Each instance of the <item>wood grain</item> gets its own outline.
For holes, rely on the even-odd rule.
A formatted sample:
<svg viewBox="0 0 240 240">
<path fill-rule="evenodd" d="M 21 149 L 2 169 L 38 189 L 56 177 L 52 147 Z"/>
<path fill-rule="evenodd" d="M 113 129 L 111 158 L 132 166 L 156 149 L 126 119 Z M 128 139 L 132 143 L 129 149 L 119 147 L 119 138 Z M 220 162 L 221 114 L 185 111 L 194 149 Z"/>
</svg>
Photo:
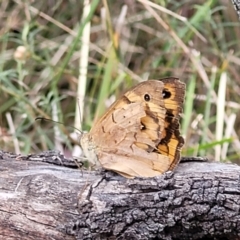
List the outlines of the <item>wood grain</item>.
<svg viewBox="0 0 240 240">
<path fill-rule="evenodd" d="M 58 153 L 49 152 L 28 156 L 18 156 L 0 152 L 0 239 L 111 239 L 151 239 L 157 238 L 166 239 L 198 239 L 202 238 L 215 239 L 239 239 L 240 231 L 240 182 L 239 177 L 240 167 L 232 164 L 197 162 L 180 163 L 175 172 L 168 172 L 159 177 L 144 179 L 127 179 L 110 172 L 82 171 L 74 168 L 71 162 L 71 168 L 63 167 L 41 162 L 41 160 L 58 164 L 67 163 L 68 159 Z"/>
</svg>

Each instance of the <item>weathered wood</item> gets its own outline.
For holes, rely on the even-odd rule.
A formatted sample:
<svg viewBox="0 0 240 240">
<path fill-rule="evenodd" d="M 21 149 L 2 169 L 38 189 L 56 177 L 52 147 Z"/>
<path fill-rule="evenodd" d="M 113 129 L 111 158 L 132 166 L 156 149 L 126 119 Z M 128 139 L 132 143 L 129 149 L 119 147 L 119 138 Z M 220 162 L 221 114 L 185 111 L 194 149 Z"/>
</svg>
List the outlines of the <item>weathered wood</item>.
<svg viewBox="0 0 240 240">
<path fill-rule="evenodd" d="M 74 237 L 65 233 L 65 224 L 71 222 L 78 216 L 77 203 L 79 194 L 87 182 L 95 179 L 97 177 L 90 173 L 83 173 L 79 170 L 42 163 L 38 161 L 53 162 L 63 164 L 66 160 L 62 155 L 52 152 L 43 153 L 37 156 L 17 156 L 0 152 L 0 239 L 32 239 L 36 240 L 43 239 L 75 239 Z M 30 161 L 23 160 L 28 158 Z"/>
<path fill-rule="evenodd" d="M 51 153 L 39 156 L 17 157 L 0 153 L 0 239 L 204 239 L 240 239 L 240 166 L 230 164 L 195 162 L 181 163 L 174 173 L 168 172 L 162 176 L 149 179 L 126 179 L 113 173 L 86 172 L 76 169 L 52 165 L 35 161 L 41 161 L 58 163 L 57 158 L 61 164 L 68 161 L 62 155 Z"/>
<path fill-rule="evenodd" d="M 240 167 L 235 165 L 215 163 L 185 163 L 180 165 L 175 174 L 168 172 L 162 176 L 150 179 L 139 179 L 131 180 L 125 179 L 119 176 L 111 177 L 104 177 L 84 191 L 80 199 L 81 205 L 81 217 L 76 225 L 74 226 L 78 233 L 78 239 L 85 239 L 88 237 L 94 239 L 105 239 L 109 236 L 113 235 L 118 239 L 216 239 L 240 239 Z"/>
</svg>

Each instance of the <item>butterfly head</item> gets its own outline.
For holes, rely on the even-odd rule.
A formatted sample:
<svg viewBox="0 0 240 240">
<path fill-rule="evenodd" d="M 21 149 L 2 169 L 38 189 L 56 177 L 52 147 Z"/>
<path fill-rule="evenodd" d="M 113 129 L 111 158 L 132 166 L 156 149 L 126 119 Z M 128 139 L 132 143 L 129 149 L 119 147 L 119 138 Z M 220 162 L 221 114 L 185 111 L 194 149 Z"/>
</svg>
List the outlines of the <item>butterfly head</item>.
<svg viewBox="0 0 240 240">
<path fill-rule="evenodd" d="M 81 136 L 80 143 L 83 150 L 84 154 L 90 163 L 94 165 L 95 166 L 99 166 L 100 164 L 98 160 L 97 154 L 96 151 L 96 146 L 95 146 L 93 141 L 91 135 L 87 133 L 85 133 Z"/>
</svg>

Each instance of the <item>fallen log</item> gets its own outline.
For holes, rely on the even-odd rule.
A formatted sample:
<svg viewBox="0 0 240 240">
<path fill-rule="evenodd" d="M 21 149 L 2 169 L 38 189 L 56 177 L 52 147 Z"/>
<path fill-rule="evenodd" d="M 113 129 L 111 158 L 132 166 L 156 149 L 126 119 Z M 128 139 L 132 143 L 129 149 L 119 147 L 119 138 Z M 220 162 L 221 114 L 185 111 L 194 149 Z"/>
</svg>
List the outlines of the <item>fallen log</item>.
<svg viewBox="0 0 240 240">
<path fill-rule="evenodd" d="M 232 164 L 201 162 L 188 162 L 179 164 L 175 172 L 168 172 L 158 177 L 146 179 L 141 178 L 131 179 L 126 179 L 114 173 L 101 171 L 84 171 L 77 168 L 74 161 L 66 158 L 60 153 L 51 151 L 35 155 L 23 156 L 0 152 L 0 239 L 232 239 L 240 239 L 240 167 Z"/>
</svg>

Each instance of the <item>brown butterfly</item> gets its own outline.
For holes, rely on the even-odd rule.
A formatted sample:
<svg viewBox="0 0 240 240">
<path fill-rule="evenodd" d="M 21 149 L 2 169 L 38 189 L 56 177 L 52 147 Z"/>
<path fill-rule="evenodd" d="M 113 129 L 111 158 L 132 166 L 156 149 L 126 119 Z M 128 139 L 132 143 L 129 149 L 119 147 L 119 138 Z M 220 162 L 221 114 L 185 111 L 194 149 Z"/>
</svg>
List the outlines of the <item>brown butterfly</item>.
<svg viewBox="0 0 240 240">
<path fill-rule="evenodd" d="M 184 143 L 184 139 L 180 136 L 179 125 L 179 121 L 185 94 L 185 84 L 181 82 L 176 78 L 173 77 L 160 80 L 150 80 L 140 83 L 132 89 L 128 91 L 111 106 L 108 110 L 96 123 L 92 128 L 89 133 L 84 134 L 81 138 L 81 145 L 85 155 L 88 159 L 93 164 L 118 173 L 125 177 L 131 178 L 136 177 L 151 177 L 159 175 L 169 170 L 173 170 L 180 160 L 180 155 L 181 149 Z"/>
</svg>

